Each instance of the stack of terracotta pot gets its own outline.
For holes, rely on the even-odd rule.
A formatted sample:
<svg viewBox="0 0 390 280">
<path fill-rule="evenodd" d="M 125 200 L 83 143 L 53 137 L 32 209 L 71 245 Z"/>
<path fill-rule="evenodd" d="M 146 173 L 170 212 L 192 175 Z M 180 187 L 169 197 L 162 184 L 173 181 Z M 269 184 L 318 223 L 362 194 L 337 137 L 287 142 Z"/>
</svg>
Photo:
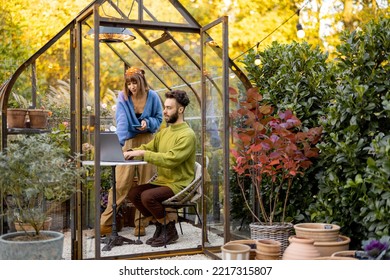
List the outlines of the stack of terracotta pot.
<svg viewBox="0 0 390 280">
<path fill-rule="evenodd" d="M 260 260 L 277 260 L 281 259 L 281 242 L 276 240 L 268 239 L 258 239 L 260 240 L 256 240 L 256 255 L 255 259 Z"/>
<path fill-rule="evenodd" d="M 296 236 L 292 236 L 289 240 L 290 244 L 289 247 L 292 246 L 292 242 L 308 245 L 310 243 L 314 247 L 313 251 L 318 251 L 307 258 L 326 257 L 331 256 L 334 252 L 348 250 L 349 248 L 350 238 L 339 234 L 340 226 L 334 224 L 316 223 L 302 223 L 294 225 Z M 291 252 L 287 252 L 288 254 L 283 256 L 283 259 L 288 259 Z M 297 247 L 297 244 L 294 244 L 293 247 Z"/>
</svg>

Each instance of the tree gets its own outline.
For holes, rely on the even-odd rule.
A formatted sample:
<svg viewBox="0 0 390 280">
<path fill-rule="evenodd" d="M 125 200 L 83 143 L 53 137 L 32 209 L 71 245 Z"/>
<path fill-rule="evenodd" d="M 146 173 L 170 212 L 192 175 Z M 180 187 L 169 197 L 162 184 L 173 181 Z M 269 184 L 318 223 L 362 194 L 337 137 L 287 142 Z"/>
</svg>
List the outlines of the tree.
<svg viewBox="0 0 390 280">
<path fill-rule="evenodd" d="M 23 61 L 23 57 L 27 57 L 27 53 L 25 48 L 23 48 L 23 42 L 21 37 L 19 37 L 19 32 L 21 25 L 16 23 L 12 20 L 12 15 L 2 6 L 0 9 L 0 36 L 2 39 L 0 43 L 0 56 L 1 60 L 0 77 L 0 82 L 4 81 L 9 78 L 12 74 Z"/>
<path fill-rule="evenodd" d="M 0 65 L 4 66 L 0 70 L 0 84 L 10 77 L 17 68 L 26 60 L 37 51 L 54 36 L 80 12 L 86 6 L 90 3 L 90 0 L 82 0 L 78 1 L 68 0 L 61 1 L 39 0 L 24 1 L 20 0 L 14 0 L 12 1 L 2 1 L 2 5 L 0 8 L 0 33 L 2 39 L 0 43 Z M 57 47 L 57 49 L 61 49 L 61 46 Z"/>
</svg>

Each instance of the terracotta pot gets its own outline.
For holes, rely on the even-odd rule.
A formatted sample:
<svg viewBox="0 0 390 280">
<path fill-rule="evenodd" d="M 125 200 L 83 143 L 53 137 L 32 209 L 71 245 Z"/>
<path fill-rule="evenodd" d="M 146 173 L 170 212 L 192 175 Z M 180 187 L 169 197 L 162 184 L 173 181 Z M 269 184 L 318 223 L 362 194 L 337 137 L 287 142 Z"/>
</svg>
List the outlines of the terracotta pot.
<svg viewBox="0 0 390 280">
<path fill-rule="evenodd" d="M 343 251 L 339 251 L 332 253 L 331 257 L 344 257 L 357 259 L 355 254 L 356 254 L 357 251 L 355 250 L 347 250 Z"/>
<path fill-rule="evenodd" d="M 340 251 L 344 251 L 349 249 L 350 238 L 345 236 L 339 235 L 338 239 L 336 241 L 322 242 L 314 242 L 314 245 L 320 253 L 321 257 L 330 256 L 334 253 Z"/>
<path fill-rule="evenodd" d="M 254 260 L 256 256 L 256 240 L 244 239 L 242 240 L 234 240 L 227 243 L 225 244 L 242 244 L 247 245 L 251 248 L 250 251 L 249 259 L 252 260 Z"/>
<path fill-rule="evenodd" d="M 25 128 L 26 122 L 27 109 L 13 108 L 8 108 L 7 111 L 7 124 L 8 128 Z"/>
<path fill-rule="evenodd" d="M 348 257 L 340 257 L 332 256 L 328 256 L 326 257 L 320 257 L 315 259 L 318 260 L 357 260 L 356 258 Z"/>
<path fill-rule="evenodd" d="M 16 222 L 14 223 L 16 231 L 20 231 L 18 232 L 25 231 L 34 231 L 34 228 L 28 223 Z M 50 217 L 48 217 L 43 224 L 41 230 L 50 230 L 51 225 L 52 221 L 52 218 Z"/>
<path fill-rule="evenodd" d="M 281 244 L 281 256 L 286 248 L 289 244 L 288 238 L 293 234 L 294 229 L 292 223 L 275 223 L 272 225 L 268 225 L 262 224 L 255 222 L 250 224 L 251 240 L 269 239 L 279 241 Z"/>
<path fill-rule="evenodd" d="M 281 254 L 281 242 L 276 240 L 268 239 L 261 239 L 256 241 L 256 248 L 259 252 L 263 253 L 272 254 Z"/>
<path fill-rule="evenodd" d="M 255 259 L 258 260 L 280 260 L 280 253 L 278 252 L 274 253 L 270 252 L 262 252 L 258 250 L 256 250 L 256 255 Z"/>
<path fill-rule="evenodd" d="M 295 232 L 297 237 L 301 237 L 305 238 L 312 239 L 316 242 L 322 242 L 337 241 L 339 234 L 340 226 L 334 224 L 318 223 L 302 223 L 294 225 Z"/>
<path fill-rule="evenodd" d="M 38 109 L 29 109 L 28 112 L 28 114 L 30 122 L 30 126 L 31 128 L 42 129 L 47 127 L 48 125 L 48 116 L 49 112 L 48 110 Z"/>
<path fill-rule="evenodd" d="M 314 240 L 312 239 L 303 238 L 301 237 L 291 236 L 289 239 L 290 244 L 286 249 L 284 252 L 282 259 L 285 260 L 312 260 L 317 258 L 320 257 L 320 253 L 314 245 Z"/>
<path fill-rule="evenodd" d="M 248 245 L 235 243 L 229 243 L 231 244 L 226 243 L 225 245 L 221 246 L 222 255 L 222 259 L 225 260 L 249 260 L 250 248 Z"/>
</svg>

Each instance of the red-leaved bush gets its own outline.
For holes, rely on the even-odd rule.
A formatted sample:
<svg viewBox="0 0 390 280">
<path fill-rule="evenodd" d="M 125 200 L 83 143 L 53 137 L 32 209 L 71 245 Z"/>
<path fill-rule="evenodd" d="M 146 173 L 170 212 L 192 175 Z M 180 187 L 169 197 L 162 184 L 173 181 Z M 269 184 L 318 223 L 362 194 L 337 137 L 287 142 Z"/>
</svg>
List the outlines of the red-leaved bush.
<svg viewBox="0 0 390 280">
<path fill-rule="evenodd" d="M 262 97 L 257 88 L 252 88 L 247 91 L 246 100 L 238 102 L 237 93 L 234 89 L 230 89 L 230 100 L 239 103 L 238 109 L 231 113 L 231 118 L 235 120 L 235 126 L 233 130 L 234 143 L 231 152 L 235 160 L 233 168 L 237 174 L 238 184 L 241 189 L 247 205 L 252 214 L 258 222 L 272 225 L 277 212 L 282 206 L 282 214 L 280 222 L 284 222 L 288 198 L 293 179 L 299 175 L 303 175 L 305 170 L 312 164 L 310 159 L 318 156 L 318 149 L 314 146 L 320 139 L 322 131 L 321 127 L 312 128 L 306 131 L 300 131 L 301 121 L 290 111 L 275 113 L 273 107 L 262 103 Z M 245 195 L 245 186 L 243 182 L 245 177 L 250 177 L 255 193 L 255 198 L 262 217 L 257 216 Z M 285 197 L 280 197 L 281 193 Z"/>
</svg>

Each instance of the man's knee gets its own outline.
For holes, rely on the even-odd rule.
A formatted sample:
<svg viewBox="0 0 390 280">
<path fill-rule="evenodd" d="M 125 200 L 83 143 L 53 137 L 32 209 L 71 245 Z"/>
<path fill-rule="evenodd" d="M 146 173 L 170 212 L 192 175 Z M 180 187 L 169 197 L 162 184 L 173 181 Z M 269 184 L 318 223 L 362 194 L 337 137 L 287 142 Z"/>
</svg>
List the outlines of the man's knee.
<svg viewBox="0 0 390 280">
<path fill-rule="evenodd" d="M 144 189 L 145 189 L 143 185 L 133 185 L 133 187 L 131 187 L 128 193 L 129 195 L 130 200 L 132 201 L 138 197 L 138 198 L 144 193 Z"/>
</svg>

